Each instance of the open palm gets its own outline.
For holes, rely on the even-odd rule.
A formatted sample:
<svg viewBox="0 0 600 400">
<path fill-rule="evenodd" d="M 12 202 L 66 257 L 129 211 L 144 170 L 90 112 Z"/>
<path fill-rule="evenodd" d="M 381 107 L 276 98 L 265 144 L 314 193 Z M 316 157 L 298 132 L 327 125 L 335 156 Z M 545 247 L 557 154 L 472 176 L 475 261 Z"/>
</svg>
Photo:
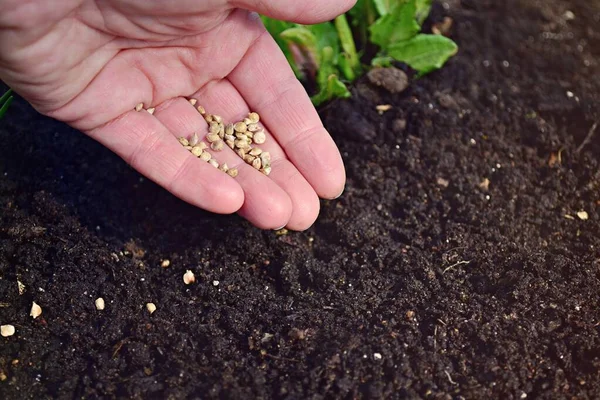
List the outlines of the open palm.
<svg viewBox="0 0 600 400">
<path fill-rule="evenodd" d="M 305 91 L 293 74 L 285 58 L 256 15 L 247 9 L 277 18 L 312 23 L 330 19 L 351 7 L 355 0 L 277 0 L 171 0 L 157 1 L 135 0 L 64 0 L 57 2 L 42 0 L 0 0 L 0 77 L 43 113 L 74 126 L 113 150 L 139 171 L 185 201 L 207 210 L 222 213 L 238 212 L 255 225 L 264 228 L 305 229 L 313 223 L 319 211 L 319 197 L 335 198 L 343 191 L 345 175 L 339 152 L 323 126 Z M 206 122 L 184 97 L 195 97 L 210 113 L 219 114 L 227 121 L 240 120 L 251 110 L 259 113 L 267 131 L 267 142 L 261 147 L 272 154 L 272 173 L 267 177 L 246 164 L 229 148 L 217 154 L 220 161 L 240 170 L 236 180 L 196 158 L 179 144 L 176 138 L 197 132 L 201 137 L 207 132 Z M 142 102 L 148 107 L 157 107 L 154 114 L 132 111 L 135 105 Z"/>
</svg>

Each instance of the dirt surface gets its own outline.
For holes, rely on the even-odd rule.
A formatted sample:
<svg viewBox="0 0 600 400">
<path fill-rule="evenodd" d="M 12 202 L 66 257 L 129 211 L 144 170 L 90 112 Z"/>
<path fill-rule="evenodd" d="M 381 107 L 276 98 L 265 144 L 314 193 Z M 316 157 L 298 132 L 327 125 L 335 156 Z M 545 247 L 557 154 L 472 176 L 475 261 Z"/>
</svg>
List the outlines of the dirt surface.
<svg viewBox="0 0 600 400">
<path fill-rule="evenodd" d="M 323 108 L 321 115 L 341 148 L 348 170 L 347 190 L 341 200 L 322 203 L 321 217 L 310 231 L 280 235 L 255 229 L 236 216 L 214 216 L 186 205 L 139 175 L 108 150 L 59 123 L 41 117 L 19 101 L 0 125 L 0 324 L 14 324 L 16 335 L 0 339 L 0 397 L 5 399 L 76 398 L 282 398 L 291 399 L 352 398 L 511 399 L 587 399 L 600 398 L 600 127 L 591 140 L 584 141 L 594 123 L 600 121 L 600 1 L 531 1 L 455 0 L 436 5 L 428 24 L 454 18 L 451 34 L 462 50 L 444 69 L 412 83 L 405 92 L 393 95 L 363 79 L 354 87 L 354 97 Z M 43 307 L 43 315 L 34 321 L 28 314 L 33 300 Z M 185 287 L 182 277 L 187 268 L 195 272 L 197 283 Z M 93 300 L 103 296 L 107 308 L 97 312 Z M 374 107 L 387 103 L 393 107 L 381 116 Z M 144 307 L 150 300 L 158 306 L 153 316 Z M 25 285 L 25 293 L 18 295 L 17 279 Z M 171 260 L 168 269 L 159 266 L 163 259 Z M 584 210 L 590 219 L 577 217 Z"/>
</svg>

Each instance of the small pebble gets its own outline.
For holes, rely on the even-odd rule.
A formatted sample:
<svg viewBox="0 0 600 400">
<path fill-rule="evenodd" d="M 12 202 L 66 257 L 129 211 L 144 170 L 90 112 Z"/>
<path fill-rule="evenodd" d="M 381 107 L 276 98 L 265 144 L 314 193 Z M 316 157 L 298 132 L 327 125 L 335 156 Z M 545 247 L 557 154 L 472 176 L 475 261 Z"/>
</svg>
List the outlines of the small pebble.
<svg viewBox="0 0 600 400">
<path fill-rule="evenodd" d="M 0 332 L 1 336 L 5 337 L 9 337 L 15 334 L 15 327 L 12 325 L 3 325 L 1 326 L 0 327 Z"/>
<path fill-rule="evenodd" d="M 155 304 L 153 303 L 147 303 L 146 306 L 146 308 L 150 314 L 153 314 L 156 310 L 157 308 Z"/>
<path fill-rule="evenodd" d="M 373 356 L 375 360 L 380 360 L 382 359 L 382 355 L 379 353 L 374 353 Z"/>
<path fill-rule="evenodd" d="M 577 212 L 578 219 L 584 220 L 584 221 L 589 219 L 589 216 L 587 212 L 585 211 L 581 211 Z"/>
<path fill-rule="evenodd" d="M 33 302 L 32 305 L 30 312 L 30 316 L 34 319 L 41 315 L 42 313 L 42 308 L 35 302 Z"/>
<path fill-rule="evenodd" d="M 213 286 L 217 287 L 215 286 L 219 286 L 220 282 L 217 280 L 215 280 L 212 282 Z"/>
<path fill-rule="evenodd" d="M 97 310 L 104 310 L 105 306 L 105 302 L 103 298 L 100 297 L 95 300 L 95 306 Z"/>
<path fill-rule="evenodd" d="M 187 270 L 185 274 L 183 276 L 183 280 L 186 285 L 188 285 L 195 282 L 195 277 L 194 273 L 190 270 Z"/>
</svg>

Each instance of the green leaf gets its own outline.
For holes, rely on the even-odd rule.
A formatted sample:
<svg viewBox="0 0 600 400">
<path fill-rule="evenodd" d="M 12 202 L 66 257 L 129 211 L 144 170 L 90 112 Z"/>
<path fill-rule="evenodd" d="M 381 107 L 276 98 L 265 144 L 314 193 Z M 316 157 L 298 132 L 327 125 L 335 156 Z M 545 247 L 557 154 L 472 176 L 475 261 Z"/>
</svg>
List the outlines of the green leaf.
<svg viewBox="0 0 600 400">
<path fill-rule="evenodd" d="M 10 96 L 11 90 L 10 90 L 4 94 L 0 99 L 0 106 L 1 104 L 0 111 L 0 120 L 4 116 L 8 109 L 14 98 L 13 96 Z M 8 97 L 5 96 L 9 95 L 8 96 Z"/>
<path fill-rule="evenodd" d="M 264 26 L 274 39 L 284 54 L 294 72 L 298 78 L 302 78 L 303 76 L 291 50 L 285 40 L 281 37 L 281 33 L 290 28 L 297 26 L 293 23 L 273 19 L 263 16 L 261 16 Z"/>
<path fill-rule="evenodd" d="M 430 12 L 432 4 L 432 0 L 416 0 L 416 12 L 415 16 L 417 21 L 421 26 L 428 16 Z"/>
<path fill-rule="evenodd" d="M 398 2 L 399 0 L 377 0 L 373 0 L 373 2 L 377 11 L 380 16 L 383 16 L 389 14 L 391 8 L 392 8 L 393 4 Z M 400 0 L 401 1 L 406 1 L 404 0 Z"/>
<path fill-rule="evenodd" d="M 419 72 L 419 76 L 424 75 L 434 70 L 441 68 L 448 59 L 457 53 L 458 47 L 452 40 L 440 35 L 420 34 L 409 40 L 395 43 L 389 46 L 387 53 L 396 60 L 403 62 Z"/>
<path fill-rule="evenodd" d="M 12 94 L 12 89 L 10 89 L 4 93 L 0 98 L 0 105 L 4 103 Z"/>
<path fill-rule="evenodd" d="M 296 27 L 290 28 L 281 33 L 281 37 L 288 43 L 293 43 L 299 48 L 303 55 L 307 56 L 310 63 L 314 64 L 314 68 L 318 70 L 320 63 L 320 57 L 317 45 L 317 38 L 306 26 L 297 26 Z"/>
<path fill-rule="evenodd" d="M 351 97 L 351 94 L 344 83 L 340 81 L 336 74 L 331 74 L 327 79 L 326 84 L 316 96 L 310 97 L 314 105 L 317 106 L 325 102 L 334 98 L 347 98 Z"/>
<path fill-rule="evenodd" d="M 314 36 L 316 40 L 316 47 L 318 52 L 322 51 L 326 47 L 331 47 L 334 51 L 335 54 L 339 54 L 340 49 L 340 45 L 336 29 L 332 23 L 328 22 L 312 25 L 306 25 L 305 28 L 309 30 Z"/>
<path fill-rule="evenodd" d="M 420 31 L 420 27 L 415 19 L 416 7 L 416 0 L 409 0 L 405 2 L 397 3 L 393 5 L 390 13 L 381 17 L 370 27 L 371 37 L 371 41 L 386 50 L 389 45 L 412 38 Z"/>
<path fill-rule="evenodd" d="M 335 19 L 335 25 L 344 53 L 340 56 L 342 56 L 339 61 L 343 68 L 342 68 L 345 78 L 351 81 L 356 78 L 356 74 L 360 73 L 361 67 L 352 32 L 348 23 L 345 15 L 342 14 Z"/>
<path fill-rule="evenodd" d="M 391 67 L 392 65 L 392 61 L 393 61 L 392 57 L 386 56 L 379 56 L 372 59 L 371 64 L 374 67 Z"/>
</svg>

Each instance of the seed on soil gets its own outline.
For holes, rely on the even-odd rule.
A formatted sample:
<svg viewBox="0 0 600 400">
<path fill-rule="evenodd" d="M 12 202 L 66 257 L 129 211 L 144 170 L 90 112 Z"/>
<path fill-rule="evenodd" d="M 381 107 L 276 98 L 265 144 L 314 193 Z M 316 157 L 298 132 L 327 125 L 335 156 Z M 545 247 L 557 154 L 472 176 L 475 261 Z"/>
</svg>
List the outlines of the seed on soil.
<svg viewBox="0 0 600 400">
<path fill-rule="evenodd" d="M 189 146 L 189 140 L 184 137 L 179 137 L 178 139 L 181 145 L 184 146 Z"/>
<path fill-rule="evenodd" d="M 192 146 L 196 146 L 199 142 L 200 141 L 198 136 L 197 133 L 194 133 L 189 140 L 189 145 Z"/>
<path fill-rule="evenodd" d="M 166 259 L 164 260 L 162 260 L 161 265 L 162 268 L 168 268 L 170 265 L 170 260 Z"/>
<path fill-rule="evenodd" d="M 260 170 L 262 166 L 261 159 L 259 158 L 255 158 L 252 162 L 252 167 L 258 170 Z"/>
<path fill-rule="evenodd" d="M 577 212 L 578 219 L 584 220 L 584 221 L 589 219 L 589 216 L 587 212 L 585 211 L 581 211 Z"/>
<path fill-rule="evenodd" d="M 388 104 L 384 104 L 382 105 L 378 105 L 377 104 L 376 109 L 379 114 L 379 115 L 383 115 L 385 112 L 389 111 L 392 107 L 392 106 Z"/>
<path fill-rule="evenodd" d="M 3 325 L 1 326 L 0 327 L 0 332 L 1 336 L 5 337 L 9 337 L 15 334 L 15 327 L 12 325 Z"/>
<path fill-rule="evenodd" d="M 202 155 L 203 151 L 199 146 L 196 146 L 191 149 L 191 152 L 194 156 L 199 157 Z"/>
<path fill-rule="evenodd" d="M 190 285 L 190 284 L 195 282 L 195 277 L 194 273 L 190 270 L 187 270 L 185 274 L 183 276 L 183 280 L 186 285 Z"/>
<path fill-rule="evenodd" d="M 209 164 L 218 169 L 219 167 L 219 163 L 214 159 L 212 159 L 208 161 Z"/>
<path fill-rule="evenodd" d="M 253 139 L 254 143 L 258 144 L 262 144 L 265 143 L 266 139 L 266 135 L 264 129 L 259 129 L 258 131 L 254 132 Z"/>
<path fill-rule="evenodd" d="M 224 144 L 223 140 L 217 140 L 211 144 L 211 149 L 215 151 L 219 151 L 223 150 L 224 146 Z"/>
<path fill-rule="evenodd" d="M 153 115 L 155 111 L 155 109 L 153 106 L 152 108 L 148 108 L 146 111 L 150 114 Z"/>
<path fill-rule="evenodd" d="M 382 357 L 381 353 L 374 353 L 373 356 L 375 360 L 381 360 L 382 358 Z"/>
<path fill-rule="evenodd" d="M 32 305 L 30 312 L 30 316 L 34 319 L 41 315 L 42 313 L 42 308 L 35 302 L 33 302 Z"/>
<path fill-rule="evenodd" d="M 209 134 L 208 134 L 206 138 L 209 143 L 212 143 L 222 139 L 217 135 L 219 134 L 213 133 Z"/>
<path fill-rule="evenodd" d="M 205 151 L 201 154 L 200 159 L 207 162 L 212 159 L 212 155 L 208 152 Z"/>
<path fill-rule="evenodd" d="M 227 173 L 228 175 L 234 178 L 238 176 L 238 170 L 236 168 L 232 168 L 227 171 Z"/>
<path fill-rule="evenodd" d="M 97 310 L 104 310 L 105 306 L 105 302 L 103 298 L 100 297 L 95 300 L 95 306 Z"/>
<path fill-rule="evenodd" d="M 150 314 L 153 314 L 156 310 L 157 308 L 155 304 L 153 303 L 147 303 L 146 306 L 146 308 Z"/>
<path fill-rule="evenodd" d="M 135 106 L 135 111 L 139 112 L 140 111 L 144 108 L 144 104 L 142 103 L 140 103 Z"/>
<path fill-rule="evenodd" d="M 202 115 L 205 115 L 206 113 L 206 112 L 203 106 L 201 105 L 200 104 L 197 108 L 198 112 Z"/>
<path fill-rule="evenodd" d="M 25 292 L 26 287 L 25 286 L 20 280 L 17 280 L 17 284 L 18 290 L 19 295 L 23 295 Z"/>
<path fill-rule="evenodd" d="M 252 123 L 257 123 L 260 121 L 260 117 L 258 113 L 254 112 L 250 112 L 248 115 L 248 119 L 250 119 Z"/>
<path fill-rule="evenodd" d="M 243 122 L 239 122 L 234 125 L 234 129 L 236 132 L 240 132 L 243 133 L 247 131 L 247 125 Z"/>
<path fill-rule="evenodd" d="M 253 156 L 259 156 L 262 152 L 262 150 L 260 148 L 256 147 L 250 150 L 249 154 Z"/>
</svg>

